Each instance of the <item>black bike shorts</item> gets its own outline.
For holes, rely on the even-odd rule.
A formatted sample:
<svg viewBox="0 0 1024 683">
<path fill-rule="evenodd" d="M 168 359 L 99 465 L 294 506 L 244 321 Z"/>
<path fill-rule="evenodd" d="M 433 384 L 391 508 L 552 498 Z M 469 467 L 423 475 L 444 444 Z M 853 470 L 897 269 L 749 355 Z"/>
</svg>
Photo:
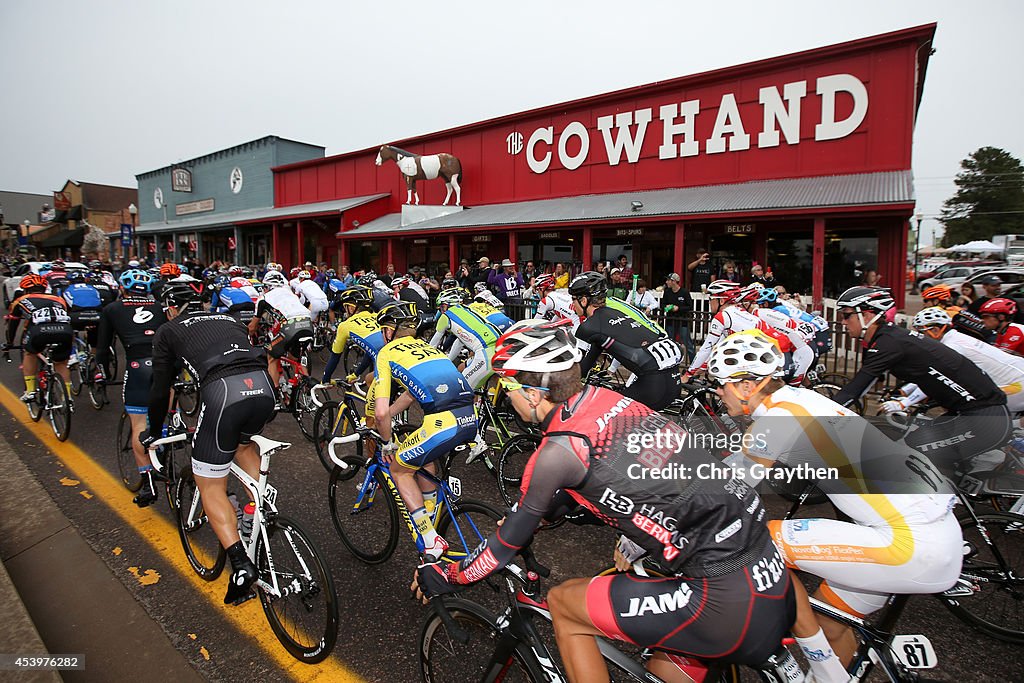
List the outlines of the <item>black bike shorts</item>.
<svg viewBox="0 0 1024 683">
<path fill-rule="evenodd" d="M 92 327 L 98 326 L 101 316 L 101 309 L 97 308 L 76 308 L 72 307 L 69 312 L 73 329 L 80 331 Z"/>
<path fill-rule="evenodd" d="M 52 361 L 57 362 L 67 361 L 70 357 L 74 332 L 70 323 L 39 323 L 27 326 L 22 338 L 22 345 L 24 350 L 31 353 L 42 353 L 50 344 L 55 346 L 50 356 Z"/>
<path fill-rule="evenodd" d="M 986 451 L 1003 448 L 1012 436 L 1012 419 L 1006 405 L 982 407 L 956 414 L 946 414 L 929 421 L 921 421 L 919 427 L 908 434 L 905 442 L 929 458 L 938 469 L 945 474 L 950 474 L 959 464 Z"/>
<path fill-rule="evenodd" d="M 667 371 L 637 376 L 633 383 L 622 389 L 621 394 L 642 403 L 653 410 L 662 410 L 678 398 L 682 390 L 681 374 L 677 370 L 667 370 Z"/>
<path fill-rule="evenodd" d="M 142 359 L 128 360 L 123 379 L 123 404 L 126 413 L 146 415 L 148 411 L 153 370 L 151 357 Z"/>
<path fill-rule="evenodd" d="M 313 341 L 313 325 L 311 319 L 303 319 L 283 324 L 276 335 L 269 341 L 268 350 L 271 357 L 277 359 L 289 353 L 297 358 L 301 355 L 303 345 Z"/>
<path fill-rule="evenodd" d="M 274 415 L 275 398 L 270 379 L 265 371 L 258 370 L 216 379 L 201 389 L 202 404 L 193 440 L 192 467 L 195 474 L 211 478 L 221 478 L 227 476 L 236 450 L 240 444 L 250 443 L 253 435 L 259 434 Z"/>
<path fill-rule="evenodd" d="M 681 576 L 660 578 L 623 574 L 596 577 L 590 582 L 586 597 L 587 612 L 593 622 L 607 637 L 670 653 L 755 666 L 761 664 L 776 651 L 795 620 L 796 604 L 789 573 L 774 544 L 769 539 L 765 544 L 762 558 L 749 565 L 720 577 L 690 578 Z"/>
</svg>

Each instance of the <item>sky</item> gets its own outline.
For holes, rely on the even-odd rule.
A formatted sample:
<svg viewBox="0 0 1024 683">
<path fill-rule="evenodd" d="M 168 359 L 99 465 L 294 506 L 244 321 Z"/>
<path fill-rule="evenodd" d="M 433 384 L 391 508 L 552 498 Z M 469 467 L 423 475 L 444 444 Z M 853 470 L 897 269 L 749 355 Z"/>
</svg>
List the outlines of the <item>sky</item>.
<svg viewBox="0 0 1024 683">
<path fill-rule="evenodd" d="M 953 194 L 960 161 L 981 146 L 997 146 L 1024 160 L 1024 97 L 1020 69 L 1024 61 L 1024 4 L 1018 0 L 805 2 L 608 2 L 604 1 L 424 2 L 224 1 L 3 0 L 0 9 L 0 190 L 48 194 L 69 179 L 136 187 L 135 175 L 271 134 L 325 146 L 328 156 L 555 103 L 933 22 L 938 26 L 914 139 L 913 163 L 919 211 L 925 215 L 921 244 L 931 243 L 943 201 Z"/>
</svg>

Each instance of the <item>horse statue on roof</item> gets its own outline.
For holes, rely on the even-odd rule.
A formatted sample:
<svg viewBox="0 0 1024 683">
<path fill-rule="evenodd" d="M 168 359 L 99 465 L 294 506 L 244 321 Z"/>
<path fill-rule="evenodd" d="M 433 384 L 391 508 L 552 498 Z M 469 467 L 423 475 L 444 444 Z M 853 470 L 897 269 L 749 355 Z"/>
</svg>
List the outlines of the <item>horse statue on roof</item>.
<svg viewBox="0 0 1024 683">
<path fill-rule="evenodd" d="M 457 157 L 449 154 L 417 155 L 390 145 L 383 145 L 376 158 L 377 167 L 387 160 L 394 160 L 405 179 L 408 194 L 406 204 L 412 204 L 415 196 L 415 205 L 420 203 L 416 187 L 417 180 L 435 179 L 439 176 L 444 178 L 447 192 L 443 205 L 447 205 L 454 188 L 456 205 L 461 205 L 461 193 L 460 180 L 462 176 L 461 163 Z"/>
</svg>

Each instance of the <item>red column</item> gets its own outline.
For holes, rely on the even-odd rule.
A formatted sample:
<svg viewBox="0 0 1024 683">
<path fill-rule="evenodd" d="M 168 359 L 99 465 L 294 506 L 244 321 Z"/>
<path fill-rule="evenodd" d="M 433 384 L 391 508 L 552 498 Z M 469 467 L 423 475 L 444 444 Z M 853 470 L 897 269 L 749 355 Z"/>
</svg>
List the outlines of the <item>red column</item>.
<svg viewBox="0 0 1024 683">
<path fill-rule="evenodd" d="M 385 262 L 383 265 L 385 269 L 380 272 L 386 272 L 387 264 L 394 264 L 394 244 L 395 240 L 392 238 L 387 238 L 386 243 L 386 255 Z M 397 265 L 396 267 L 396 273 L 397 271 Z"/>
<path fill-rule="evenodd" d="M 518 259 L 517 255 L 518 237 L 517 233 L 513 230 L 509 230 L 508 237 L 509 252 L 508 257 L 511 261 L 516 262 Z"/>
<path fill-rule="evenodd" d="M 591 270 L 593 266 L 593 239 L 592 228 L 589 226 L 583 226 L 582 248 L 582 252 L 581 256 L 582 268 L 585 271 Z"/>
<path fill-rule="evenodd" d="M 907 255 L 910 219 L 908 218 L 899 222 L 900 234 L 890 241 L 891 249 L 896 251 L 889 260 L 893 266 L 891 274 L 887 276 L 887 280 L 883 281 L 883 285 L 887 282 L 893 282 L 892 290 L 898 310 L 906 305 L 907 279 Z M 917 285 L 914 282 L 911 286 Z M 885 230 L 883 227 L 883 235 Z"/>
<path fill-rule="evenodd" d="M 296 251 L 295 249 L 296 257 L 294 265 L 301 268 L 305 262 L 304 255 L 303 224 L 301 220 L 297 220 L 296 223 Z"/>
<path fill-rule="evenodd" d="M 457 250 L 456 238 L 454 233 L 450 233 L 448 237 L 449 255 L 449 266 L 453 274 L 456 272 L 459 261 Z"/>
<path fill-rule="evenodd" d="M 276 222 L 272 224 L 272 253 L 271 260 L 280 262 L 281 258 L 279 239 L 279 227 Z"/>
<path fill-rule="evenodd" d="M 824 271 L 825 227 L 825 220 L 822 216 L 814 218 L 813 233 L 812 279 L 812 291 L 813 305 L 814 309 L 820 309 L 823 297 Z"/>
<path fill-rule="evenodd" d="M 336 238 L 338 243 L 338 249 L 339 267 L 342 265 L 347 265 L 351 268 L 352 266 L 349 262 L 349 241 L 344 239 Z"/>
<path fill-rule="evenodd" d="M 685 271 L 685 234 L 684 224 L 678 222 L 675 226 L 673 257 L 673 272 L 678 273 L 683 279 Z"/>
</svg>

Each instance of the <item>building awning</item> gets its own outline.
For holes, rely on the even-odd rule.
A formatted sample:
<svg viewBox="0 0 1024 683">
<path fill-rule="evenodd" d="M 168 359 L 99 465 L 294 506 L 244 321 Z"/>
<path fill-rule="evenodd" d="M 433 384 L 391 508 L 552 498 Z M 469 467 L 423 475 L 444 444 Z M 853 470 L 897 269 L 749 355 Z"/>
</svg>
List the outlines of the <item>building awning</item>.
<svg viewBox="0 0 1024 683">
<path fill-rule="evenodd" d="M 542 225 L 576 222 L 605 222 L 656 217 L 679 219 L 712 217 L 716 214 L 783 212 L 792 210 L 885 207 L 912 209 L 914 201 L 913 176 L 910 170 L 748 182 L 742 183 L 571 197 L 469 207 L 463 211 L 403 226 L 400 214 L 388 214 L 338 236 L 347 239 L 363 239 L 379 236 L 401 236 L 427 232 L 496 227 Z M 634 209 L 634 202 L 642 205 Z"/>
<path fill-rule="evenodd" d="M 80 247 L 83 243 L 85 232 L 85 228 L 77 228 L 73 230 L 62 231 L 42 241 L 39 246 L 43 248 L 60 247 Z"/>
<path fill-rule="evenodd" d="M 389 197 L 391 193 L 378 193 L 371 195 L 307 204 L 283 207 L 269 207 L 208 215 L 203 215 L 186 219 L 155 222 L 140 225 L 135 229 L 135 234 L 195 232 L 226 229 L 249 223 L 257 223 L 338 214 L 355 207 Z"/>
</svg>

